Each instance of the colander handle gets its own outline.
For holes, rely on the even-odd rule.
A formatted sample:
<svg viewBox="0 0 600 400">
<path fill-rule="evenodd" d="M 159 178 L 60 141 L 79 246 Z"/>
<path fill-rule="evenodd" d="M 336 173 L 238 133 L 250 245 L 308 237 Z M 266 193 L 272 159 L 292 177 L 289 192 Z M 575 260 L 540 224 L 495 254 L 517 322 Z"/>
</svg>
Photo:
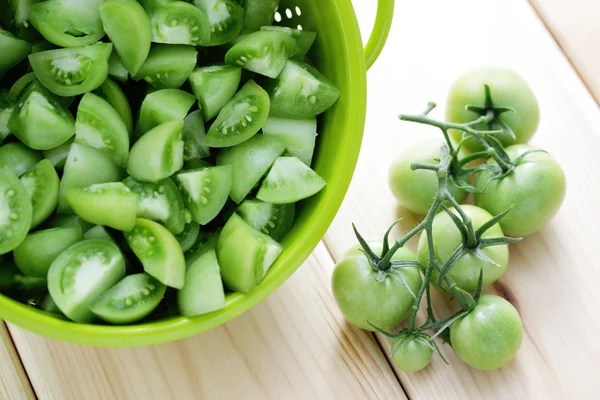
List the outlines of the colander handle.
<svg viewBox="0 0 600 400">
<path fill-rule="evenodd" d="M 365 48 L 366 61 L 367 69 L 368 69 L 372 66 L 379 56 L 387 40 L 391 28 L 394 9 L 394 0 L 378 0 L 378 8 L 375 22 L 373 30 Z"/>
</svg>

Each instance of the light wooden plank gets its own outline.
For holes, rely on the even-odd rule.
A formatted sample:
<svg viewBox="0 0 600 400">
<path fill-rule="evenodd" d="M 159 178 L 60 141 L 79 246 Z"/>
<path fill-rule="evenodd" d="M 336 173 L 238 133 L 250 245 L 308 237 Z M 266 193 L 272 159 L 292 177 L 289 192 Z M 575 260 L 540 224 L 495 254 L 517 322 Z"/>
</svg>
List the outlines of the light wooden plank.
<svg viewBox="0 0 600 400">
<path fill-rule="evenodd" d="M 600 2 L 593 0 L 530 0 L 540 16 L 555 38 L 596 99 L 600 102 L 600 54 L 597 50 L 600 46 L 600 25 L 598 21 L 600 14 Z"/>
<path fill-rule="evenodd" d="M 407 216 L 406 212 L 398 209 L 387 187 L 387 168 L 392 157 L 408 144 L 425 136 L 439 134 L 435 130 L 398 121 L 395 116 L 400 112 L 419 113 L 429 100 L 437 100 L 442 108 L 433 114 L 443 118 L 443 103 L 450 84 L 464 70 L 483 63 L 499 63 L 513 67 L 523 74 L 538 96 L 542 112 L 542 122 L 533 143 L 549 150 L 562 164 L 567 174 L 569 186 L 567 198 L 559 215 L 541 232 L 512 247 L 510 268 L 497 287 L 513 298 L 524 320 L 526 334 L 523 346 L 510 367 L 495 372 L 480 372 L 464 366 L 446 345 L 443 349 L 452 366 L 445 366 L 438 357 L 424 372 L 408 376 L 398 372 L 410 399 L 580 399 L 597 397 L 600 372 L 600 347 L 597 338 L 600 333 L 599 291 L 600 277 L 600 249 L 596 243 L 600 221 L 596 206 L 600 201 L 600 181 L 596 178 L 597 150 L 600 146 L 600 113 L 593 99 L 527 1 L 514 0 L 441 0 L 407 1 L 398 3 L 390 41 L 381 58 L 369 73 L 369 96 L 367 126 L 360 160 L 351 188 L 341 209 L 324 240 L 336 260 L 348 246 L 355 243 L 350 224 L 354 221 L 365 236 L 378 238 L 398 216 Z M 370 2 L 355 2 L 358 15 L 372 13 Z M 415 218 L 408 216 L 396 235 L 415 225 Z M 438 296 L 435 308 L 441 313 L 448 312 L 448 307 Z M 379 338 L 388 349 L 388 340 Z M 368 32 L 367 20 L 362 27 Z"/>
<path fill-rule="evenodd" d="M 35 396 L 17 353 L 13 345 L 12 341 L 4 323 L 0 320 L 0 400 L 34 400 Z"/>
<path fill-rule="evenodd" d="M 40 400 L 151 399 L 163 400 L 234 399 L 366 399 L 406 399 L 394 374 L 372 335 L 353 328 L 346 324 L 335 306 L 329 290 L 329 281 L 333 262 L 322 243 L 312 256 L 288 282 L 261 304 L 242 316 L 221 327 L 190 339 L 159 346 L 131 349 L 100 349 L 60 343 L 11 327 L 11 332 Z"/>
</svg>

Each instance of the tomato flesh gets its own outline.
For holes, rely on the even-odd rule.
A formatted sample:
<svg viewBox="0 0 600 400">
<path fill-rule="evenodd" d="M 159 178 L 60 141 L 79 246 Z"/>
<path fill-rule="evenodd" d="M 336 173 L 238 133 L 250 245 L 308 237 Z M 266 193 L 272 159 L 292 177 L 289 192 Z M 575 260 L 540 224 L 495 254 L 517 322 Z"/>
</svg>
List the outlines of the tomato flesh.
<svg viewBox="0 0 600 400">
<path fill-rule="evenodd" d="M 48 218 L 57 207 L 60 183 L 59 176 L 49 160 L 44 159 L 39 162 L 29 171 L 19 178 L 28 193 L 32 204 L 32 214 L 31 229 L 35 228 Z"/>
<path fill-rule="evenodd" d="M 21 176 L 34 167 L 42 158 L 40 152 L 31 149 L 19 142 L 11 142 L 13 143 L 8 143 L 0 147 L 0 168 L 6 167 L 10 169 L 13 173 L 19 177 Z"/>
<path fill-rule="evenodd" d="M 272 204 L 253 199 L 245 199 L 236 210 L 236 213 L 242 217 L 246 222 L 257 230 L 266 234 L 275 240 L 279 242 L 284 238 L 291 229 L 295 216 L 295 204 Z"/>
<path fill-rule="evenodd" d="M 212 119 L 217 116 L 223 107 L 230 101 L 237 91 L 240 83 L 242 70 L 239 67 L 226 65 L 212 65 L 214 66 L 203 67 L 195 69 L 190 75 L 189 80 L 192 90 L 199 102 L 203 118 L 207 121 Z"/>
<path fill-rule="evenodd" d="M 211 312 L 221 309 L 225 307 L 225 293 L 220 273 L 220 269 L 216 254 L 214 250 L 210 250 L 206 252 L 187 268 L 185 285 L 178 293 L 178 304 L 181 315 L 188 317 L 205 314 Z"/>
<path fill-rule="evenodd" d="M 12 171 L 5 167 L 0 168 L 0 255 L 5 254 L 11 251 L 21 243 L 25 238 L 31 225 L 32 213 L 32 208 L 30 199 L 27 191 L 18 178 Z"/>
</svg>

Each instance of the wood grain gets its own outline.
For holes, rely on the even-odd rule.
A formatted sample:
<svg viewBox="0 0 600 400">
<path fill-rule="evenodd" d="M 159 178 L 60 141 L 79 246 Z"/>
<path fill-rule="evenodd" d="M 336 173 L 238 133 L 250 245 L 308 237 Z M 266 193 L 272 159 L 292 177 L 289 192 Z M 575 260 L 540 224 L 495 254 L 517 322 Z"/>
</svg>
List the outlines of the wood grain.
<svg viewBox="0 0 600 400">
<path fill-rule="evenodd" d="M 471 0 L 427 1 L 403 1 L 398 5 L 390 44 L 369 74 L 369 97 L 367 126 L 361 157 L 350 191 L 325 241 L 334 258 L 338 259 L 346 248 L 356 242 L 349 224 L 354 221 L 365 236 L 378 238 L 398 216 L 406 217 L 397 235 L 415 225 L 415 217 L 398 208 L 387 187 L 387 167 L 392 157 L 408 144 L 425 136 L 439 135 L 435 130 L 398 121 L 395 117 L 399 112 L 418 114 L 429 100 L 437 100 L 441 107 L 432 114 L 443 119 L 443 103 L 450 84 L 462 71 L 479 64 L 503 64 L 518 70 L 530 83 L 540 102 L 542 121 L 533 143 L 548 150 L 559 160 L 566 172 L 569 189 L 563 208 L 555 219 L 539 233 L 512 247 L 510 269 L 495 288 L 512 299 L 521 312 L 526 332 L 524 343 L 517 357 L 508 368 L 492 372 L 480 372 L 467 367 L 456 358 L 448 347 L 442 348 L 452 365 L 445 366 L 438 357 L 425 372 L 409 375 L 397 371 L 410 399 L 573 399 L 596 398 L 600 385 L 600 346 L 597 340 L 600 330 L 600 315 L 598 311 L 600 275 L 600 249 L 596 244 L 600 217 L 596 211 L 600 198 L 600 180 L 596 177 L 597 152 L 600 147 L 600 111 L 576 73 L 528 3 L 515 0 Z M 448 313 L 448 306 L 438 296 L 435 308 L 441 313 Z M 380 337 L 383 346 L 389 349 L 389 340 Z M 356 3 L 358 15 L 363 10 L 362 3 Z"/>
<path fill-rule="evenodd" d="M 600 68 L 600 54 L 598 50 L 600 46 L 600 32 L 599 28 L 600 2 L 593 0 L 530 0 L 542 19 L 574 66 L 597 101 L 600 101 L 600 76 L 598 72 Z"/>
<path fill-rule="evenodd" d="M 4 322 L 0 321 L 0 400 L 32 400 L 36 398 L 34 394 L 28 379 L 5 325 Z"/>
<path fill-rule="evenodd" d="M 155 399 L 159 400 L 242 399 L 406 399 L 398 381 L 372 335 L 356 329 L 346 324 L 337 309 L 330 294 L 329 283 L 333 262 L 322 243 L 301 269 L 283 286 L 260 305 L 238 318 L 221 327 L 201 335 L 171 344 L 136 349 L 100 349 L 60 343 L 11 327 L 11 332 L 40 400 L 94 400 L 117 399 L 122 400 Z"/>
</svg>

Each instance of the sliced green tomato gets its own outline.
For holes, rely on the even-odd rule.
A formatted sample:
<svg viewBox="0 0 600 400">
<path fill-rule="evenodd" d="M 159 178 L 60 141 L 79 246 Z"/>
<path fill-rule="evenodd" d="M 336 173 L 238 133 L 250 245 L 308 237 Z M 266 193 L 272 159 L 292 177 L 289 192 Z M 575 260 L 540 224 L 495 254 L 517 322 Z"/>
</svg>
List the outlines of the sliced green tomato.
<svg viewBox="0 0 600 400">
<path fill-rule="evenodd" d="M 30 197 L 32 205 L 32 214 L 31 229 L 35 228 L 47 219 L 56 208 L 58 201 L 59 187 L 60 183 L 59 176 L 49 160 L 44 159 L 39 162 L 29 171 L 20 178 L 21 182 L 27 191 Z"/>
<path fill-rule="evenodd" d="M 317 134 L 317 119 L 313 118 L 298 120 L 269 117 L 265 123 L 262 129 L 264 135 L 277 138 L 286 144 L 286 154 L 296 157 L 309 166 L 311 165 L 315 147 Z"/>
<path fill-rule="evenodd" d="M 71 138 L 75 132 L 75 122 L 69 110 L 51 93 L 37 81 L 33 81 L 28 87 L 21 97 L 18 104 L 14 109 L 8 124 L 10 131 L 29 147 L 38 150 L 47 150 L 59 146 Z"/>
<path fill-rule="evenodd" d="M 63 169 L 72 145 L 74 141 L 73 137 L 66 142 L 59 146 L 46 150 L 42 151 L 44 158 L 49 160 L 53 167 L 58 170 Z"/>
<path fill-rule="evenodd" d="M 122 182 L 138 195 L 137 216 L 143 218 L 157 221 L 164 225 L 169 231 L 175 235 L 180 234 L 185 229 L 186 219 L 186 211 L 183 199 L 175 183 L 169 178 L 160 181 L 156 183 L 141 182 L 129 177 Z"/>
<path fill-rule="evenodd" d="M 38 79 L 33 71 L 24 75 L 17 80 L 12 86 L 9 92 L 10 99 L 18 100 L 22 94 L 29 84 Z"/>
<path fill-rule="evenodd" d="M 6 138 L 11 134 L 10 130 L 7 126 L 13 111 L 16 104 L 13 100 L 9 98 L 5 91 L 0 91 L 0 146 Z"/>
<path fill-rule="evenodd" d="M 138 180 L 149 182 L 156 182 L 172 175 L 177 171 L 181 169 L 183 165 L 183 144 L 182 137 L 183 121 L 171 121 L 157 126 L 142 136 L 133 146 L 131 150 L 127 166 L 127 171 L 129 175 Z"/>
<path fill-rule="evenodd" d="M 190 75 L 196 65 L 197 59 L 197 52 L 193 46 L 156 44 L 152 46 L 147 59 L 138 71 L 134 76 L 135 80 L 143 79 L 158 89 L 165 89 L 167 88 L 176 89 L 180 88 Z"/>
<path fill-rule="evenodd" d="M 192 264 L 201 256 L 208 251 L 215 250 L 218 242 L 219 233 L 212 233 L 200 232 L 198 237 L 196 241 L 193 245 L 189 250 L 185 252 L 186 265 L 188 267 Z"/>
<path fill-rule="evenodd" d="M 248 225 L 241 217 L 234 213 L 225 225 L 218 239 L 217 250 L 218 261 L 221 268 L 221 275 L 225 284 L 230 290 L 245 293 L 252 291 L 263 279 L 267 272 L 283 251 L 283 247 L 271 238 Z"/>
<path fill-rule="evenodd" d="M 193 220 L 201 225 L 205 225 L 214 219 L 223 208 L 228 198 L 230 192 L 232 181 L 231 170 L 231 166 L 222 166 L 220 167 L 210 167 L 199 170 L 194 170 L 178 174 L 177 179 L 183 192 L 184 196 L 187 200 L 188 206 L 191 212 Z"/>
<path fill-rule="evenodd" d="M 241 78 L 241 68 L 235 66 L 221 65 L 196 68 L 189 77 L 189 81 L 193 92 L 198 100 L 203 117 L 207 121 L 212 119 L 217 116 L 224 106 L 230 101 L 237 91 Z"/>
<path fill-rule="evenodd" d="M 291 28 L 283 26 L 262 26 L 260 29 L 263 31 L 273 31 L 285 33 L 295 40 L 298 48 L 295 58 L 300 59 L 306 55 L 312 46 L 316 38 L 316 33 L 308 31 L 296 29 Z"/>
<path fill-rule="evenodd" d="M 92 228 L 83 234 L 83 238 L 87 240 L 92 239 L 100 239 L 105 240 L 112 241 L 116 243 L 114 239 L 113 238 L 103 226 L 97 225 Z"/>
<path fill-rule="evenodd" d="M 234 39 L 241 32 L 244 16 L 244 12 L 242 7 L 232 0 L 194 0 L 194 4 L 207 16 L 210 34 L 208 40 L 201 40 L 201 46 L 215 46 L 224 44 Z"/>
<path fill-rule="evenodd" d="M 42 154 L 38 151 L 31 149 L 19 142 L 11 142 L 13 143 L 8 143 L 0 147 L 0 169 L 7 166 L 13 173 L 19 177 L 34 167 L 38 162 L 42 160 Z"/>
<path fill-rule="evenodd" d="M 73 188 L 83 188 L 96 183 L 116 182 L 121 180 L 121 170 L 113 163 L 111 159 L 98 150 L 80 144 L 74 143 L 71 147 L 64 169 L 60 185 L 58 205 L 57 209 L 59 213 L 71 213 L 73 212 L 66 198 L 66 190 Z"/>
<path fill-rule="evenodd" d="M 203 145 L 206 134 L 204 123 L 201 115 L 201 111 L 197 110 L 189 114 L 184 120 L 184 124 L 182 136 L 184 143 L 184 161 L 204 158 L 210 156 L 210 151 L 209 147 Z"/>
<path fill-rule="evenodd" d="M 0 169 L 0 254 L 8 253 L 20 244 L 26 236 L 30 226 L 31 226 L 32 210 L 31 202 L 27 191 L 18 178 L 10 169 L 4 167 Z"/>
<path fill-rule="evenodd" d="M 0 14 L 0 24 L 2 25 L 19 37 L 28 41 L 32 41 L 39 38 L 39 34 L 31 23 L 30 18 L 31 7 L 41 0 L 2 0 L 0 3 L 0 8 L 2 11 Z"/>
<path fill-rule="evenodd" d="M 279 0 L 242 0 L 241 2 L 244 9 L 244 23 L 242 31 L 247 33 L 259 30 L 263 26 L 267 26 L 273 23 L 275 13 L 279 5 Z"/>
<path fill-rule="evenodd" d="M 267 173 L 277 158 L 282 155 L 286 147 L 284 143 L 275 138 L 259 134 L 244 142 L 236 146 L 224 149 L 219 152 L 216 161 L 217 165 L 231 165 L 232 169 L 232 183 L 230 195 L 232 199 L 237 203 L 241 202 L 259 182 L 263 176 Z"/>
<path fill-rule="evenodd" d="M 29 43 L 14 36 L 11 33 L 0 28 L 0 53 L 2 56 L 0 59 L 0 77 L 6 72 L 18 64 L 26 58 L 30 51 L 31 47 Z"/>
<path fill-rule="evenodd" d="M 126 238 L 131 248 L 143 265 L 145 272 L 152 276 L 165 285 L 173 288 L 180 289 L 184 286 L 185 276 L 185 261 L 183 252 L 176 238 L 168 230 L 158 223 L 144 219 L 138 219 L 134 229 L 126 234 Z"/>
<path fill-rule="evenodd" d="M 187 92 L 177 89 L 164 89 L 157 90 L 147 95 L 144 99 L 141 106 L 139 120 L 139 128 L 135 135 L 138 137 L 159 125 L 171 121 L 183 121 L 184 119 L 195 102 L 194 96 Z"/>
<path fill-rule="evenodd" d="M 129 101 L 122 88 L 117 83 L 110 79 L 108 79 L 96 90 L 96 94 L 98 95 L 108 102 L 117 112 L 125 123 L 130 137 L 132 137 L 133 131 L 133 120 L 131 108 Z"/>
<path fill-rule="evenodd" d="M 120 182 L 93 184 L 84 188 L 71 188 L 66 191 L 66 198 L 69 204 L 75 213 L 85 220 L 91 223 L 106 226 L 123 231 L 130 231 L 135 225 L 137 209 L 138 195 L 130 190 L 127 186 Z"/>
<path fill-rule="evenodd" d="M 288 60 L 282 72 L 270 86 L 268 90 L 271 102 L 271 113 L 276 117 L 299 119 L 311 118 L 325 111 L 335 103 L 340 95 L 339 89 L 323 75 L 308 64 L 293 60 Z"/>
<path fill-rule="evenodd" d="M 57 306 L 69 319 L 81 323 L 89 323 L 96 319 L 90 308 L 100 296 L 122 279 L 125 275 L 125 264 L 124 259 L 117 245 L 109 241 L 97 239 L 80 241 L 62 252 L 52 263 L 48 273 L 48 286 L 49 292 Z"/>
<path fill-rule="evenodd" d="M 60 96 L 76 96 L 96 89 L 108 78 L 108 62 L 112 49 L 112 43 L 97 43 L 92 45 L 81 47 L 49 50 L 29 55 L 29 61 L 37 77 L 44 86 L 54 93 Z"/>
<path fill-rule="evenodd" d="M 101 320 L 114 324 L 127 324 L 136 322 L 148 316 L 161 303 L 166 291 L 166 286 L 146 273 L 142 273 L 127 276 L 101 296 L 91 307 L 91 311 Z"/>
<path fill-rule="evenodd" d="M 186 224 L 184 230 L 179 234 L 175 236 L 179 243 L 181 247 L 183 252 L 187 251 L 195 244 L 198 237 L 200 228 L 198 223 L 193 222 L 189 222 L 191 223 Z"/>
<path fill-rule="evenodd" d="M 30 16 L 33 26 L 43 35 L 45 39 L 54 44 L 61 47 L 76 47 L 88 45 L 95 43 L 104 36 L 104 32 L 98 8 L 104 0 L 51 0 L 41 2 L 32 6 Z"/>
<path fill-rule="evenodd" d="M 75 143 L 82 144 L 96 149 L 102 152 L 110 158 L 117 166 L 126 167 L 129 153 L 129 136 L 126 125 L 114 108 L 105 100 L 98 96 L 92 93 L 86 93 L 82 98 L 78 107 L 75 129 L 76 129 Z"/>
<path fill-rule="evenodd" d="M 129 72 L 123 63 L 116 49 L 114 46 L 109 59 L 108 64 L 109 72 L 108 70 L 109 76 L 121 82 L 126 82 L 129 77 Z"/>
<path fill-rule="evenodd" d="M 69 227 L 77 226 L 81 228 L 82 232 L 86 232 L 93 228 L 93 225 L 84 220 L 78 216 L 73 214 L 66 215 L 62 214 L 53 214 L 44 224 L 44 229 L 58 228 Z"/>
<path fill-rule="evenodd" d="M 57 306 L 55 302 L 53 300 L 50 294 L 47 294 L 45 298 L 43 300 L 41 304 L 41 309 L 46 312 L 52 314 L 57 318 L 66 319 L 64 315 Z"/>
<path fill-rule="evenodd" d="M 72 245 L 83 240 L 82 232 L 80 227 L 76 226 L 72 227 L 48 229 L 34 232 L 26 236 L 19 246 L 14 249 L 14 261 L 18 268 L 26 275 L 34 277 L 47 277 L 49 269 L 53 261 L 65 250 Z"/>
<path fill-rule="evenodd" d="M 196 46 L 209 41 L 211 36 L 209 22 L 206 15 L 198 8 L 191 4 L 181 1 L 171 1 L 153 8 L 149 13 L 151 23 L 152 35 L 152 41 L 156 43 L 189 45 Z"/>
<path fill-rule="evenodd" d="M 152 34 L 151 30 L 150 21 L 142 6 L 136 0 L 106 0 L 99 8 L 102 23 L 107 35 L 113 44 L 123 64 L 130 74 L 135 75 L 146 60 L 150 51 Z"/>
<path fill-rule="evenodd" d="M 211 250 L 206 252 L 187 268 L 185 283 L 184 287 L 178 292 L 178 304 L 181 315 L 187 317 L 191 317 L 208 313 L 221 309 L 225 307 L 225 293 L 220 273 L 220 269 L 215 250 Z"/>
<path fill-rule="evenodd" d="M 312 196 L 325 187 L 326 183 L 318 174 L 296 157 L 280 157 L 275 162 L 267 176 L 263 181 L 256 196 L 260 200 L 275 204 L 284 204 L 293 203 Z"/>
<path fill-rule="evenodd" d="M 248 70 L 272 78 L 276 78 L 281 72 L 285 66 L 288 59 L 296 54 L 298 50 L 295 40 L 285 33 L 274 31 L 258 31 L 248 35 L 228 51 L 225 57 L 225 61 L 229 64 L 235 65 L 239 65 Z"/>
<path fill-rule="evenodd" d="M 270 107 L 267 93 L 251 79 L 242 88 L 224 107 L 220 112 L 217 118 L 211 126 L 203 143 L 210 147 L 230 147 L 241 143 L 249 139 L 259 131 L 268 117 Z"/>
<path fill-rule="evenodd" d="M 242 202 L 236 211 L 247 223 L 256 229 L 268 235 L 275 240 L 279 242 L 285 237 L 290 230 L 293 224 L 295 216 L 295 206 L 293 203 L 287 204 L 273 204 L 254 199 L 247 199 Z"/>
</svg>

